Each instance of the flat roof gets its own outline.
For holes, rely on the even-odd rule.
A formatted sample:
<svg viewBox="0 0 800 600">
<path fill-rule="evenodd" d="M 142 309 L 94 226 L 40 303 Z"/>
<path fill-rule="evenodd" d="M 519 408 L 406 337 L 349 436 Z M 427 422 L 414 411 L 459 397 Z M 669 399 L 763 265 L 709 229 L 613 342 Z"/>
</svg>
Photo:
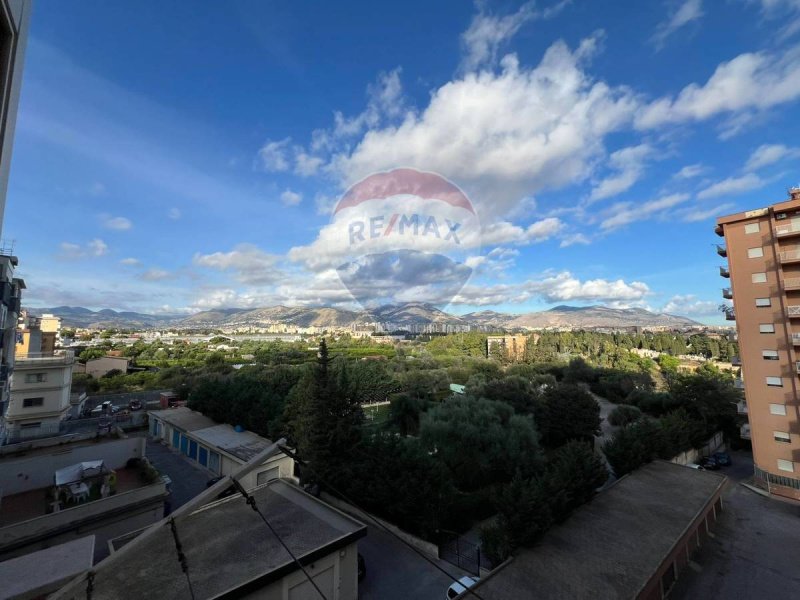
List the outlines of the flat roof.
<svg viewBox="0 0 800 600">
<path fill-rule="evenodd" d="M 279 579 L 298 569 L 287 551 L 241 495 L 234 495 L 177 518 L 176 529 L 185 557 L 189 579 L 196 599 L 211 598 L 250 584 L 256 589 Z M 259 509 L 298 559 L 307 564 L 354 542 L 367 533 L 364 525 L 283 480 L 274 480 L 251 492 Z M 187 577 L 181 569 L 171 528 L 167 520 L 153 526 L 158 530 L 136 547 L 126 548 L 108 558 L 109 564 L 99 563 L 95 571 L 92 599 L 143 598 L 189 598 Z M 83 591 L 83 583 L 75 590 Z"/>
<path fill-rule="evenodd" d="M 800 201 L 791 198 L 764 207 L 727 215 L 721 216 L 717 218 L 717 225 L 723 225 L 728 224 L 743 220 L 751 219 L 767 215 L 769 214 L 770 210 L 774 212 L 791 211 L 791 210 L 800 209 Z"/>
<path fill-rule="evenodd" d="M 193 437 L 209 445 L 222 450 L 246 462 L 272 444 L 272 441 L 249 431 L 236 431 L 232 426 L 225 424 L 221 424 L 191 432 Z"/>
<path fill-rule="evenodd" d="M 95 535 L 84 537 L 5 561 L 0 562 L 0 580 L 3 584 L 0 588 L 0 599 L 4 600 L 24 595 L 31 598 L 47 594 L 57 589 L 60 584 L 92 568 L 95 542 Z"/>
<path fill-rule="evenodd" d="M 520 551 L 514 558 L 485 578 L 474 589 L 486 600 L 530 597 L 542 600 L 569 598 L 576 599 L 603 599 L 634 598 L 647 583 L 693 521 L 722 489 L 728 478 L 711 472 L 692 469 L 664 461 L 654 461 L 623 478 L 572 514 L 565 523 L 550 530 L 534 547 Z"/>
<path fill-rule="evenodd" d="M 185 431 L 190 432 L 218 425 L 215 421 L 199 412 L 194 411 L 186 407 L 177 407 L 168 409 L 149 411 L 149 414 L 167 423 Z"/>
</svg>

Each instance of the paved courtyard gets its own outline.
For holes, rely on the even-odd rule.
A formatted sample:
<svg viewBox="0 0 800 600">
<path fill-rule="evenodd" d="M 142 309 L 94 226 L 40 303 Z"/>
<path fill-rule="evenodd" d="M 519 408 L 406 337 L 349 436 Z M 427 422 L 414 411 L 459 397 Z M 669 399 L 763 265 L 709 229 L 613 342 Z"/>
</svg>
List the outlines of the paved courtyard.
<svg viewBox="0 0 800 600">
<path fill-rule="evenodd" d="M 157 470 L 171 479 L 170 507 L 173 511 L 207 488 L 206 485 L 212 474 L 184 456 L 172 450 L 165 445 L 154 441 L 147 437 L 146 456 Z"/>
<path fill-rule="evenodd" d="M 752 475 L 752 457 L 748 453 L 737 452 L 732 455 L 735 465 L 721 471 L 732 479 L 723 497 L 723 512 L 713 530 L 713 535 L 695 555 L 689 569 L 682 573 L 670 595 L 671 599 L 692 600 L 720 600 L 734 598 L 741 600 L 769 598 L 800 598 L 800 576 L 796 567 L 800 562 L 800 505 L 764 497 L 742 486 L 740 482 Z"/>
</svg>

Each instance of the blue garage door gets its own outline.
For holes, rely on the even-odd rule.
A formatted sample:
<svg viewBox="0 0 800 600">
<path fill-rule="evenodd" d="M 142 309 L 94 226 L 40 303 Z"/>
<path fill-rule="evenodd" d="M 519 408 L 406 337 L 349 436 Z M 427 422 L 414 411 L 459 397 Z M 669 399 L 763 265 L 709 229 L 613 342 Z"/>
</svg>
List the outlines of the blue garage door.
<svg viewBox="0 0 800 600">
<path fill-rule="evenodd" d="M 196 441 L 190 439 L 189 446 L 188 456 L 194 460 L 197 460 L 197 453 L 198 445 Z"/>
<path fill-rule="evenodd" d="M 179 444 L 180 436 L 179 432 L 177 430 L 173 430 L 172 435 L 172 443 L 173 447 L 178 448 Z"/>
<path fill-rule="evenodd" d="M 198 462 L 203 466 L 208 466 L 208 450 L 205 448 L 201 446 L 199 449 Z"/>
<path fill-rule="evenodd" d="M 182 435 L 180 441 L 180 451 L 185 454 L 188 454 L 188 439 L 186 436 Z"/>
</svg>

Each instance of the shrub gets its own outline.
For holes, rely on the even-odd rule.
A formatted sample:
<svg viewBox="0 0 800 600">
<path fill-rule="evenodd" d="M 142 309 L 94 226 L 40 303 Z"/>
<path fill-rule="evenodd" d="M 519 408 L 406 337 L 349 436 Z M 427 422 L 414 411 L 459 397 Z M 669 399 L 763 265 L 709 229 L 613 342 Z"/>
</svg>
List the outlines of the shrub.
<svg viewBox="0 0 800 600">
<path fill-rule="evenodd" d="M 629 405 L 619 405 L 608 415 L 608 422 L 614 426 L 624 426 L 639 420 L 642 416 L 642 411 L 635 406 Z"/>
</svg>

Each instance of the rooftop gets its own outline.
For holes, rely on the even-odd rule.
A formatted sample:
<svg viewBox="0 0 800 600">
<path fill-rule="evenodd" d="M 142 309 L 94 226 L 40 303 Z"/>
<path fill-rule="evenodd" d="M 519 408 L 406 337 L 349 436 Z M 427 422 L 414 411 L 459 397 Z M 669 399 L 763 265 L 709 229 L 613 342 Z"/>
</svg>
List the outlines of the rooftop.
<svg viewBox="0 0 800 600">
<path fill-rule="evenodd" d="M 563 524 L 550 530 L 535 547 L 523 550 L 514 558 L 483 580 L 475 589 L 486 600 L 532 597 L 542 600 L 568 598 L 579 599 L 634 598 L 655 572 L 690 524 L 724 486 L 726 477 L 709 472 L 691 469 L 664 461 L 655 461 L 626 476 L 578 510 Z"/>
<path fill-rule="evenodd" d="M 272 441 L 262 437 L 250 431 L 237 431 L 229 425 L 221 424 L 203 429 L 193 431 L 192 435 L 199 440 L 224 451 L 246 462 L 272 444 Z"/>
<path fill-rule="evenodd" d="M 150 411 L 149 414 L 167 423 L 187 432 L 193 432 L 198 430 L 212 427 L 218 425 L 215 421 L 198 412 L 192 410 L 187 407 L 175 407 L 177 408 Z"/>
<path fill-rule="evenodd" d="M 186 559 L 189 579 L 197 599 L 211 598 L 251 583 L 257 588 L 279 579 L 297 569 L 291 557 L 253 509 L 247 505 L 243 497 L 236 495 L 205 506 L 187 515 L 177 517 L 175 525 Z M 310 561 L 349 545 L 367 533 L 365 526 L 283 481 L 275 480 L 252 491 L 257 506 L 294 554 L 302 561 L 304 557 Z M 92 596 L 96 600 L 121 598 L 178 598 L 189 597 L 187 580 L 181 568 L 169 522 L 165 520 L 148 531 L 148 538 L 124 548 L 96 566 Z M 85 597 L 85 582 L 70 589 L 63 597 Z"/>
</svg>

